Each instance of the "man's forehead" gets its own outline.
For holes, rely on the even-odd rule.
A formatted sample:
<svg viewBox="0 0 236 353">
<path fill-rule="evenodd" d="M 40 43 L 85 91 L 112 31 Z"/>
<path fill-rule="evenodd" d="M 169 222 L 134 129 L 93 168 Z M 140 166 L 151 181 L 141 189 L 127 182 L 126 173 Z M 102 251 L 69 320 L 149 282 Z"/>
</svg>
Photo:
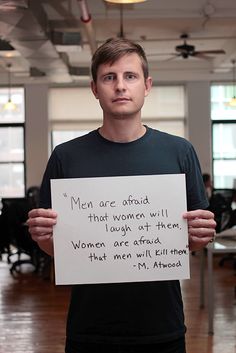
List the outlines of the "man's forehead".
<svg viewBox="0 0 236 353">
<path fill-rule="evenodd" d="M 142 70 L 142 64 L 141 60 L 137 54 L 135 53 L 131 53 L 133 54 L 127 54 L 121 57 L 116 59 L 117 60 L 112 60 L 107 62 L 101 63 L 98 68 L 98 71 L 107 71 L 105 70 L 111 71 L 121 68 L 125 71 L 131 72 L 136 71 L 138 69 Z"/>
</svg>

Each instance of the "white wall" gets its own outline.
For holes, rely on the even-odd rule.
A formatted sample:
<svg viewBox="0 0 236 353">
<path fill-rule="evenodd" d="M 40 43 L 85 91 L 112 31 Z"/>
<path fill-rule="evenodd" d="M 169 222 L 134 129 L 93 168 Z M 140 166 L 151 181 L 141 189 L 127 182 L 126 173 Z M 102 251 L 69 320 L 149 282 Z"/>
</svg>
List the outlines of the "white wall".
<svg viewBox="0 0 236 353">
<path fill-rule="evenodd" d="M 25 104 L 26 120 L 25 124 L 26 128 L 25 130 L 26 152 L 26 188 L 36 185 L 40 185 L 43 174 L 48 158 L 48 110 L 47 106 L 48 96 L 48 88 L 46 84 L 29 85 L 31 84 L 25 86 Z"/>
<path fill-rule="evenodd" d="M 189 82 L 186 84 L 187 106 L 187 136 L 189 140 L 194 146 L 198 155 L 201 164 L 202 172 L 211 174 L 212 147 L 211 136 L 210 97 L 210 82 Z"/>
</svg>

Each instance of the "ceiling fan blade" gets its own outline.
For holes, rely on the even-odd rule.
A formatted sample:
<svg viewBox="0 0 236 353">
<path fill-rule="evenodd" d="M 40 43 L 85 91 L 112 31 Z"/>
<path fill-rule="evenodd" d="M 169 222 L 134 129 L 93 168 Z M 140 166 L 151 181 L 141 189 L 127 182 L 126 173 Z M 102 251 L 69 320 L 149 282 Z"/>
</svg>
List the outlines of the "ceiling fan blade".
<svg viewBox="0 0 236 353">
<path fill-rule="evenodd" d="M 212 54 L 225 54 L 225 51 L 220 49 L 218 50 L 209 50 L 197 51 L 193 52 L 194 57 L 195 56 L 201 54 L 207 54 L 205 55 Z"/>
<path fill-rule="evenodd" d="M 204 54 L 204 52 L 195 52 L 189 55 L 193 57 L 195 58 L 195 57 L 199 59 L 203 59 L 207 61 L 212 61 L 213 58 L 210 56 Z"/>
<path fill-rule="evenodd" d="M 177 57 L 181 57 L 182 56 L 180 52 L 179 54 L 172 54 L 172 57 L 169 58 L 163 61 L 171 61 L 177 58 Z"/>
<path fill-rule="evenodd" d="M 150 53 L 152 54 L 148 54 L 147 57 L 152 56 L 150 57 L 155 56 L 172 56 L 166 59 L 163 59 L 163 62 L 166 62 L 171 61 L 177 58 L 177 57 L 181 57 L 182 55 L 181 53 L 175 54 L 177 53 L 168 53 L 164 54 L 163 52 L 163 54 L 159 53 L 158 54 Z"/>
</svg>

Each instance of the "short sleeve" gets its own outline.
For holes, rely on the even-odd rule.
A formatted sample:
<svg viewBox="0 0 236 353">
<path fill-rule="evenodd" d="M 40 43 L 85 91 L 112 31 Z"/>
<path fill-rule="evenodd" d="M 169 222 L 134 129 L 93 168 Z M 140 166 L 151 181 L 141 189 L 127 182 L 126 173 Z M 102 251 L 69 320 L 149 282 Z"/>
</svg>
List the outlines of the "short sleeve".
<svg viewBox="0 0 236 353">
<path fill-rule="evenodd" d="M 57 154 L 56 150 L 54 150 L 51 155 L 47 164 L 46 170 L 45 171 L 40 189 L 40 207 L 45 208 L 51 208 L 51 188 L 50 183 L 51 179 L 56 179 L 61 178 L 63 177 L 62 172 L 61 164 L 57 155 Z"/>
<path fill-rule="evenodd" d="M 185 157 L 184 162 L 184 168 L 186 176 L 186 180 L 187 202 L 187 206 L 188 210 L 205 209 L 209 206 L 205 191 L 200 164 L 198 158 L 194 149 L 191 144 L 188 152 Z"/>
</svg>

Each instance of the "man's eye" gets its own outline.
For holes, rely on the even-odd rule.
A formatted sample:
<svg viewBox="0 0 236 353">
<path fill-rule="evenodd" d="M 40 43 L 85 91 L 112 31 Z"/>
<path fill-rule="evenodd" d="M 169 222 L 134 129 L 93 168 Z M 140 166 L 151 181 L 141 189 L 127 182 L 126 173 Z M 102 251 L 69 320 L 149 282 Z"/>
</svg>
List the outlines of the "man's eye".
<svg viewBox="0 0 236 353">
<path fill-rule="evenodd" d="M 114 79 L 114 75 L 108 75 L 104 77 L 104 81 L 107 82 L 115 80 Z"/>
<path fill-rule="evenodd" d="M 136 77 L 136 75 L 129 73 L 131 74 L 127 74 L 126 77 L 127 80 L 134 80 Z"/>
</svg>

